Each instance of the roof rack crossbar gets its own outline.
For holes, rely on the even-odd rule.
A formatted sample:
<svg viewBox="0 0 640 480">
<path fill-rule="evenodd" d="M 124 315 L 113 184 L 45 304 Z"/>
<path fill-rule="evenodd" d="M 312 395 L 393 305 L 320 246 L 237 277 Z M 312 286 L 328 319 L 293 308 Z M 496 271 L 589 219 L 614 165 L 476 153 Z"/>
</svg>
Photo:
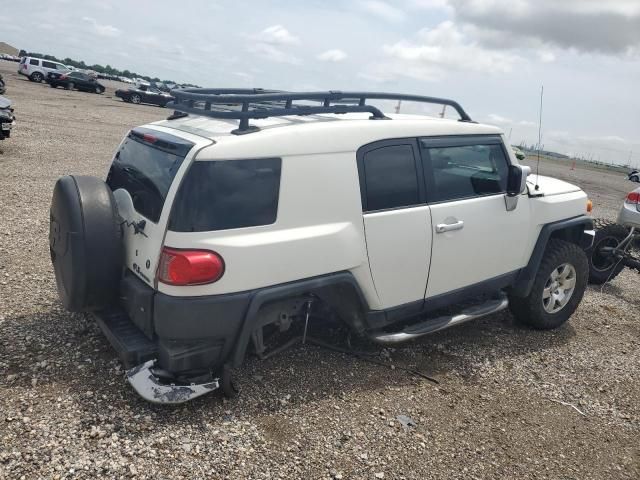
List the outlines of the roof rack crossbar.
<svg viewBox="0 0 640 480">
<path fill-rule="evenodd" d="M 453 107 L 460 117 L 460 121 L 471 122 L 471 118 L 457 102 L 449 99 L 414 95 L 374 92 L 346 92 L 336 91 L 314 92 L 293 92 L 259 89 L 212 89 L 191 88 L 173 90 L 174 101 L 170 102 L 167 106 L 181 112 L 222 119 L 239 119 L 239 128 L 232 132 L 240 134 L 258 130 L 249 124 L 249 120 L 292 115 L 309 115 L 329 113 L 340 114 L 354 112 L 366 112 L 372 114 L 371 119 L 387 119 L 380 109 L 367 103 L 367 100 L 379 100 L 404 101 L 444 105 Z M 293 103 L 297 102 L 317 102 L 318 105 L 303 103 Z"/>
</svg>

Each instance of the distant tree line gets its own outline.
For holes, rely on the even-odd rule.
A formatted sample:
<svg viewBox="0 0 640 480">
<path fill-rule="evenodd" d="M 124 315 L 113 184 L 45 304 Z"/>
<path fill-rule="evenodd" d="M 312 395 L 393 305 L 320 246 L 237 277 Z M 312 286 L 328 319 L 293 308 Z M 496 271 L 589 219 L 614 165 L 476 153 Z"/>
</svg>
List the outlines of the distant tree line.
<svg viewBox="0 0 640 480">
<path fill-rule="evenodd" d="M 98 64 L 88 65 L 83 61 L 79 61 L 69 58 L 60 59 L 52 55 L 38 53 L 36 52 L 27 52 L 24 50 L 20 50 L 19 55 L 21 57 L 27 56 L 40 58 L 65 64 L 79 69 L 88 70 L 92 70 L 100 74 L 117 77 L 124 77 L 132 79 L 137 78 L 143 79 L 149 82 L 172 84 L 178 84 L 180 83 L 172 80 L 162 80 L 157 77 L 151 77 L 126 70 L 120 70 L 110 66 L 110 65 L 103 66 Z M 181 84 L 179 85 L 190 87 L 194 87 L 197 85 L 187 84 Z"/>
</svg>

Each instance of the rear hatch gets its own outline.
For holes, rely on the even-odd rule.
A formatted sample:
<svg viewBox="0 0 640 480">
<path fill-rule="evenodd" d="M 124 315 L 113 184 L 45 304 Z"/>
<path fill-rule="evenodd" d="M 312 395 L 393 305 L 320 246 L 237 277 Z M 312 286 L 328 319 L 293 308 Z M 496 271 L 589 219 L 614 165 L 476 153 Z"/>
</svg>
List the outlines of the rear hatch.
<svg viewBox="0 0 640 480">
<path fill-rule="evenodd" d="M 160 130 L 145 128 L 135 128 L 129 133 L 120 146 L 115 156 L 107 177 L 107 183 L 113 191 L 122 225 L 126 259 L 126 266 L 147 284 L 154 287 L 157 264 L 164 239 L 171 201 L 181 177 L 191 160 L 197 144 L 210 144 L 211 140 L 182 138 Z"/>
</svg>

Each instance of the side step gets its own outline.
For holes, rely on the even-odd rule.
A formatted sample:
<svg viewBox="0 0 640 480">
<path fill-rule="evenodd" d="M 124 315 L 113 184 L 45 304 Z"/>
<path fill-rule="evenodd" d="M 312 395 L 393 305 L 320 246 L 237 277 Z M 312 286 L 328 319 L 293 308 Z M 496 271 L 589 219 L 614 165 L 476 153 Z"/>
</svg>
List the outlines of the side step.
<svg viewBox="0 0 640 480">
<path fill-rule="evenodd" d="M 507 296 L 503 294 L 501 297 L 492 299 L 484 303 L 467 308 L 456 314 L 443 316 L 429 319 L 419 323 L 411 325 L 399 332 L 394 333 L 378 332 L 370 335 L 370 339 L 376 343 L 387 344 L 394 344 L 408 341 L 429 334 L 469 321 L 494 313 L 501 311 L 507 308 L 508 302 Z"/>
<path fill-rule="evenodd" d="M 118 309 L 95 312 L 93 315 L 105 336 L 117 353 L 123 363 L 125 368 L 129 369 L 135 366 L 157 357 L 157 350 L 155 344 L 135 325 L 131 321 L 126 313 L 122 310 Z"/>
</svg>

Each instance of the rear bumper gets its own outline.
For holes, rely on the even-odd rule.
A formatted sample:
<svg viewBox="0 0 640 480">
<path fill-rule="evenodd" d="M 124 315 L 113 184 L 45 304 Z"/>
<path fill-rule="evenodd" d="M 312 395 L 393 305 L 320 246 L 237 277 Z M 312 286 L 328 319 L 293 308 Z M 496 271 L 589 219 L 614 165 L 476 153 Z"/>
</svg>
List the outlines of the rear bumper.
<svg viewBox="0 0 640 480">
<path fill-rule="evenodd" d="M 244 323 L 252 292 L 200 297 L 174 297 L 159 293 L 128 272 L 121 282 L 120 305 L 95 314 L 101 328 L 127 369 L 150 359 L 157 359 L 157 366 L 178 376 L 191 377 L 220 369 L 230 356 Z"/>
</svg>

